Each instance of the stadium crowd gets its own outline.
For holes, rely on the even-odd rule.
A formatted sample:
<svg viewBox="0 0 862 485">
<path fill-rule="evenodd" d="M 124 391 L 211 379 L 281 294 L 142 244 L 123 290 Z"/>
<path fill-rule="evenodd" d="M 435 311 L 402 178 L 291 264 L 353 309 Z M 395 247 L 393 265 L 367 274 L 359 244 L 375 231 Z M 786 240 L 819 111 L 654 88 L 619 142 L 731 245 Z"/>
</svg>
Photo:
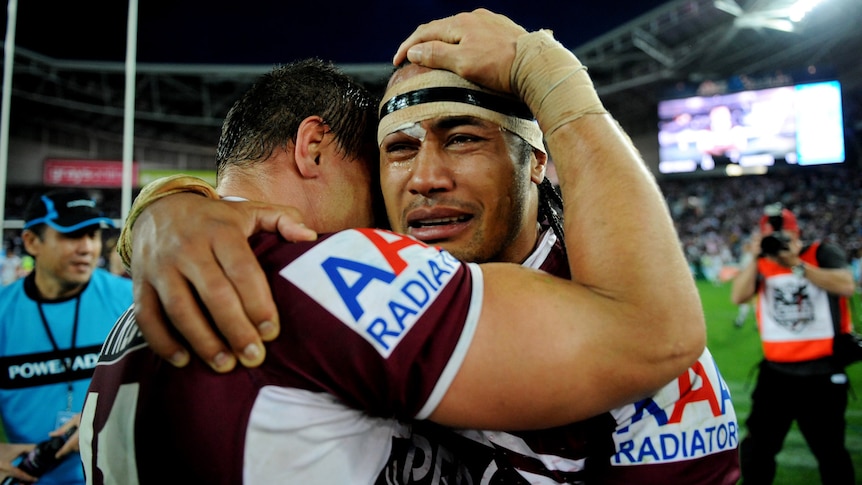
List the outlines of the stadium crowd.
<svg viewBox="0 0 862 485">
<path fill-rule="evenodd" d="M 719 282 L 733 273 L 726 270 L 736 266 L 742 253 L 742 248 L 752 229 L 756 227 L 765 205 L 779 200 L 797 215 L 802 233 L 802 239 L 807 242 L 806 234 L 816 234 L 844 248 L 851 260 L 857 282 L 860 282 L 860 258 L 862 254 L 862 172 L 846 167 L 821 167 L 802 170 L 789 174 L 772 174 L 737 177 L 688 178 L 659 180 L 694 276 Z M 7 229 L 4 235 L 4 257 L 0 257 L 0 268 L 5 268 L 5 274 L 14 278 L 26 274 L 28 261 L 20 245 L 20 231 Z M 119 218 L 119 198 L 113 191 L 105 191 L 105 208 L 116 206 L 115 214 L 108 208 L 109 216 Z M 15 203 L 24 198 L 10 198 L 10 213 L 16 214 L 24 208 L 15 208 Z M 117 204 L 107 203 L 111 198 L 117 198 Z M 8 284 L 8 276 L 1 283 Z"/>
<path fill-rule="evenodd" d="M 778 201 L 797 215 L 803 242 L 811 242 L 806 235 L 830 241 L 844 248 L 856 270 L 855 275 L 859 283 L 858 261 L 862 250 L 862 174 L 854 170 L 824 167 L 819 169 L 801 170 L 791 174 L 773 174 L 726 178 L 664 180 L 661 185 L 690 265 L 697 276 L 712 280 L 719 280 L 733 274 L 729 272 L 722 273 L 722 269 L 735 266 L 741 256 L 744 243 L 757 226 L 765 205 Z"/>
</svg>

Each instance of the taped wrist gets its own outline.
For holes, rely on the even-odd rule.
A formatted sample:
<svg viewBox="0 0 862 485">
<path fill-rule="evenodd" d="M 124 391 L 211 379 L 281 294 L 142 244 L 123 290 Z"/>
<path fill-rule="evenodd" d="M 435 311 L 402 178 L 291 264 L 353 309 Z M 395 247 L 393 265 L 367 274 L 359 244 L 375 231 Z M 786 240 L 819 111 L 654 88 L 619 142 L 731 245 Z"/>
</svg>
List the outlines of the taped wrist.
<svg viewBox="0 0 862 485">
<path fill-rule="evenodd" d="M 151 182 L 144 187 L 134 201 L 120 234 L 117 245 L 117 250 L 127 271 L 130 271 L 132 248 L 131 236 L 134 223 L 140 214 L 151 204 L 164 197 L 179 193 L 195 193 L 213 199 L 220 199 L 214 188 L 205 181 L 197 177 L 180 174 L 157 179 Z"/>
<path fill-rule="evenodd" d="M 544 132 L 546 137 L 565 124 L 588 114 L 603 114 L 607 112 L 600 100 L 586 69 L 573 53 L 553 38 L 552 33 L 546 29 L 520 36 L 517 41 L 516 53 L 510 76 L 510 82 L 513 90 L 529 106 Z"/>
</svg>

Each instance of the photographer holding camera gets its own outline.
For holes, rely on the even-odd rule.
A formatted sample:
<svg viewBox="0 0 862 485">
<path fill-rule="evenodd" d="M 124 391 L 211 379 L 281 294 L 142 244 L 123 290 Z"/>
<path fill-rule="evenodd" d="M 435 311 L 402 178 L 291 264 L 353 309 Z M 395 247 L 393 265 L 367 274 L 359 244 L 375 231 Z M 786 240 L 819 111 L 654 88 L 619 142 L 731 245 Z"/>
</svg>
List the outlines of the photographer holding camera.
<svg viewBox="0 0 862 485">
<path fill-rule="evenodd" d="M 792 212 L 777 203 L 766 207 L 749 247 L 755 258 L 733 279 L 731 297 L 735 304 L 740 304 L 757 294 L 756 314 L 764 355 L 752 396 L 752 407 L 746 423 L 747 434 L 739 446 L 743 485 L 771 484 L 775 476 L 777 456 L 794 419 L 818 463 L 822 484 L 855 484 L 853 465 L 845 445 L 846 412 L 849 386 L 843 362 L 833 354 L 833 343 L 837 335 L 850 333 L 852 329 L 848 300 L 855 288 L 845 251 L 835 245 L 819 241 L 806 245 L 801 241 L 798 223 Z"/>
</svg>

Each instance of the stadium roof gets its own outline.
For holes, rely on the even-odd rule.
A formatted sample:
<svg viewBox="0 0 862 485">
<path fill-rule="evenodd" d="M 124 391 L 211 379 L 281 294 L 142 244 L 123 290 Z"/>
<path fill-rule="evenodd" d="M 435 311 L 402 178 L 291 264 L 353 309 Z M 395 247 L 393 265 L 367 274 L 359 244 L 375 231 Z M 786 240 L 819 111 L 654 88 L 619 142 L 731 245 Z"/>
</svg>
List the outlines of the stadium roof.
<svg viewBox="0 0 862 485">
<path fill-rule="evenodd" d="M 839 78 L 845 90 L 845 112 L 857 140 L 862 129 L 862 64 L 858 61 L 862 46 L 862 11 L 857 0 L 825 0 L 798 23 L 790 19 L 796 0 L 704 0 L 573 2 L 534 0 L 530 2 L 489 1 L 483 5 L 506 14 L 529 29 L 550 28 L 586 64 L 607 107 L 631 134 L 655 131 L 655 105 L 659 98 L 739 82 L 761 85 L 811 77 Z M 136 140 L 170 141 L 181 147 L 214 150 L 220 124 L 230 105 L 257 76 L 279 63 L 310 56 L 333 60 L 343 69 L 373 89 L 380 90 L 392 68 L 388 62 L 396 45 L 419 23 L 468 9 L 464 2 L 445 1 L 385 2 L 324 2 L 302 10 L 291 2 L 173 2 L 165 0 L 141 3 L 138 19 L 135 130 Z M 17 14 L 16 53 L 13 66 L 11 131 L 25 131 L 48 125 L 93 133 L 122 134 L 125 90 L 126 3 L 102 1 L 98 8 L 69 2 L 22 1 Z"/>
</svg>

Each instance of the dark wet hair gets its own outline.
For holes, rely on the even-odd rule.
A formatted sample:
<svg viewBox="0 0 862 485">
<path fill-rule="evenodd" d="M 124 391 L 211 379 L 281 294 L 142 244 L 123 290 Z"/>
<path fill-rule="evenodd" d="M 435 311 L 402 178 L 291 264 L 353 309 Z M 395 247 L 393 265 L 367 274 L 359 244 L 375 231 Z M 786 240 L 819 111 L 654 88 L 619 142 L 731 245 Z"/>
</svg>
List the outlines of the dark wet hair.
<svg viewBox="0 0 862 485">
<path fill-rule="evenodd" d="M 253 86 L 235 102 L 225 119 L 217 149 L 217 170 L 221 170 L 227 165 L 266 159 L 272 154 L 275 148 L 294 141 L 301 121 L 310 116 L 321 116 L 336 135 L 339 147 L 345 155 L 354 156 L 373 154 L 376 161 L 377 98 L 362 86 L 330 63 L 317 59 L 308 59 L 276 67 L 271 72 L 261 75 Z"/>
<path fill-rule="evenodd" d="M 295 141 L 300 123 L 309 116 L 320 116 L 335 135 L 338 148 L 347 158 L 363 158 L 369 162 L 373 181 L 374 209 L 378 224 L 386 222 L 383 211 L 379 185 L 379 152 L 376 141 L 378 97 L 329 62 L 313 58 L 277 66 L 262 76 L 233 104 L 224 121 L 216 153 L 216 168 L 218 178 L 227 167 L 250 165 L 268 159 L 276 149 Z"/>
<path fill-rule="evenodd" d="M 566 249 L 564 237 L 563 222 L 563 200 L 558 189 L 546 176 L 539 185 L 539 196 L 538 219 L 540 223 L 547 223 L 557 236 L 560 245 L 565 253 Z"/>
<path fill-rule="evenodd" d="M 538 213 L 537 218 L 539 223 L 550 227 L 556 235 L 559 243 L 564 252 L 566 251 L 562 218 L 563 201 L 559 190 L 546 176 L 538 186 L 539 195 L 538 206 Z M 511 140 L 510 148 L 514 153 L 515 158 L 524 162 L 529 161 L 534 148 L 525 140 L 517 134 L 506 132 L 512 135 L 507 139 Z"/>
</svg>

